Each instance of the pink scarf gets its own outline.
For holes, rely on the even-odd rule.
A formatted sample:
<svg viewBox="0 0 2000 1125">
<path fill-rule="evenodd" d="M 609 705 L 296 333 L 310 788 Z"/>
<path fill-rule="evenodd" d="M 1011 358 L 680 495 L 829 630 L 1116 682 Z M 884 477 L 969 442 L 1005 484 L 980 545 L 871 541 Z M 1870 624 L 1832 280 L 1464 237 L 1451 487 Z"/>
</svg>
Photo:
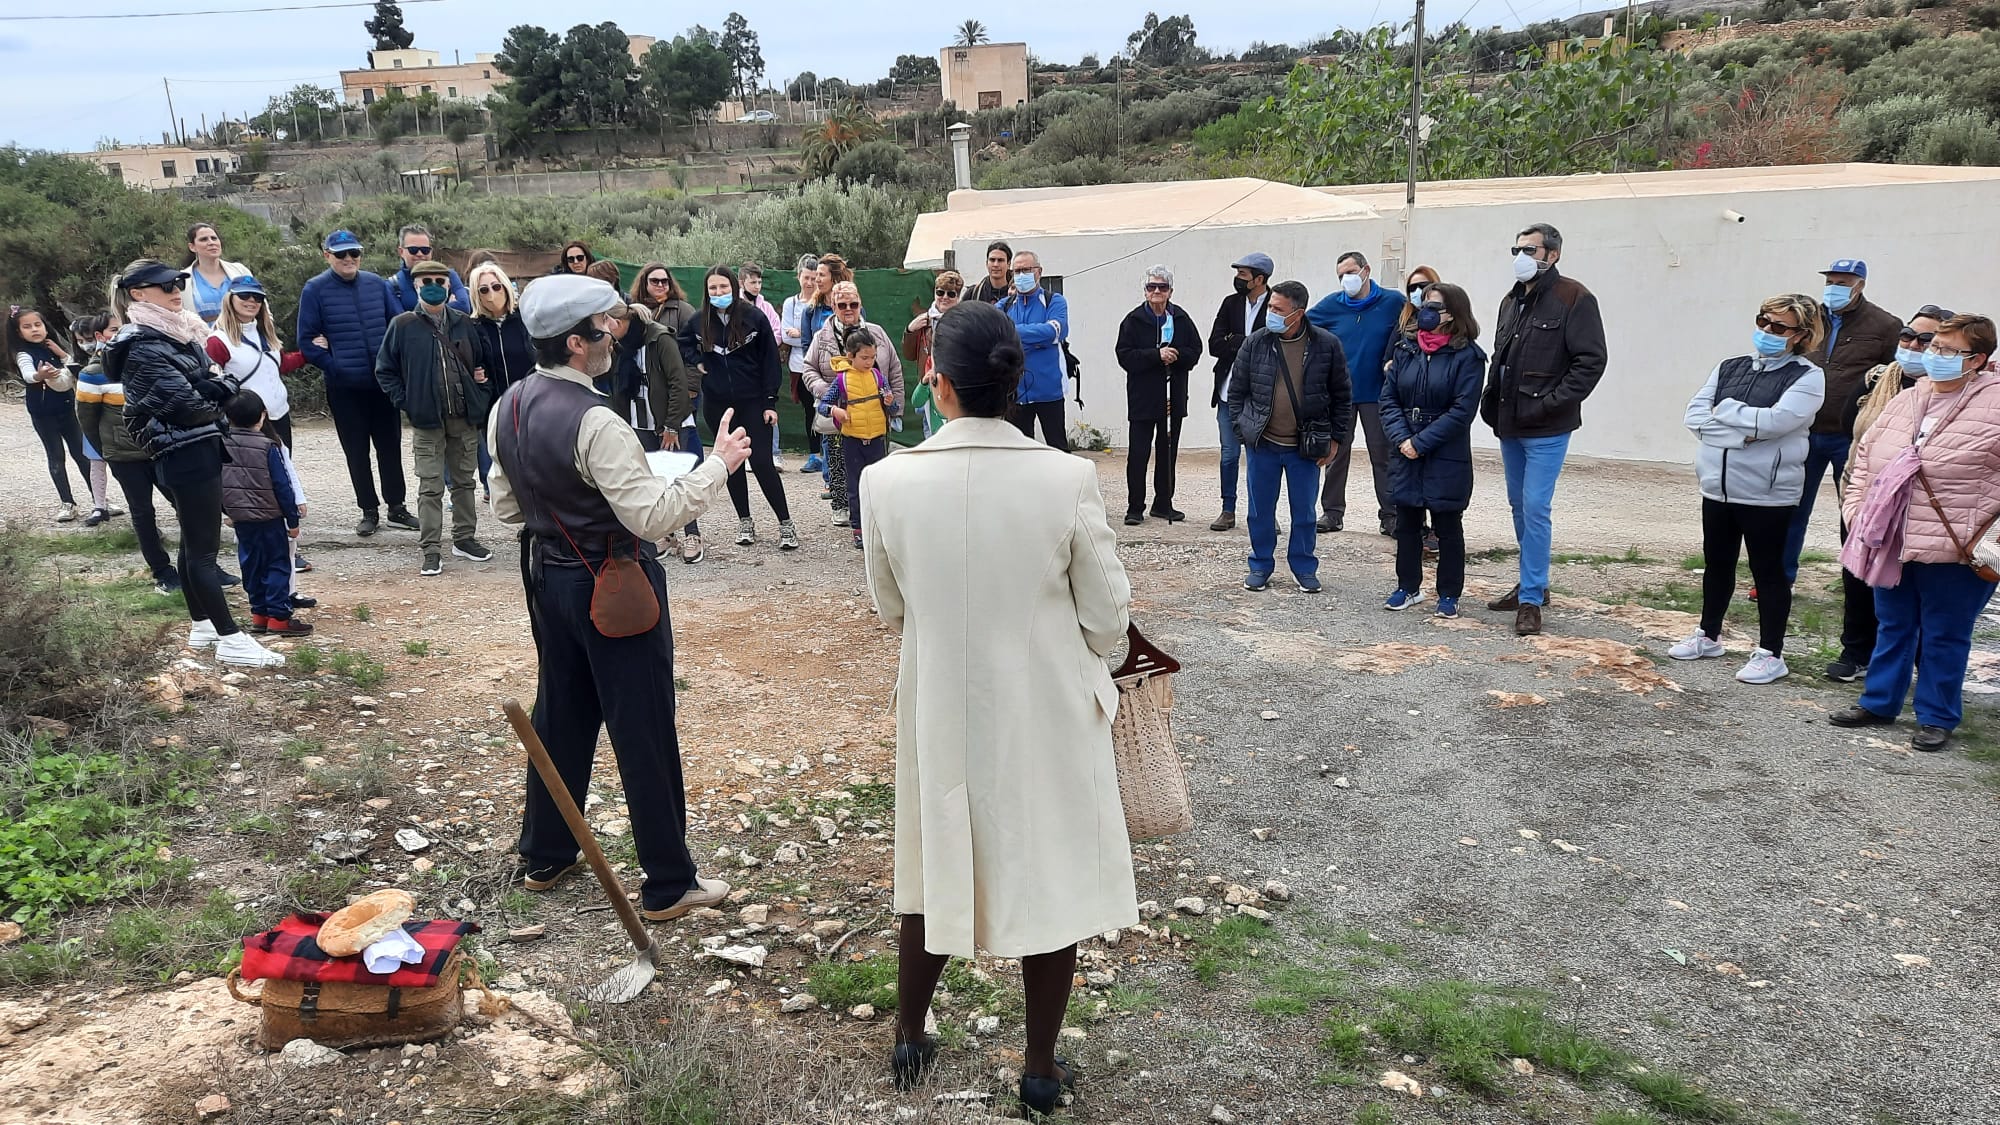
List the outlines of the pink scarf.
<svg viewBox="0 0 2000 1125">
<path fill-rule="evenodd" d="M 1906 518 L 1921 457 L 1914 444 L 1899 453 L 1870 479 L 1863 503 L 1839 557 L 1843 567 L 1873 588 L 1894 588 L 1900 583 Z"/>
<path fill-rule="evenodd" d="M 198 336 L 205 336 L 209 330 L 197 315 L 178 308 L 171 310 L 136 300 L 130 304 L 125 314 L 125 319 L 140 326 L 154 329 L 182 344 L 190 343 Z"/>
<path fill-rule="evenodd" d="M 1418 345 L 1422 351 L 1428 354 L 1433 354 L 1442 349 L 1452 338 L 1451 333 L 1419 330 L 1416 335 Z"/>
</svg>

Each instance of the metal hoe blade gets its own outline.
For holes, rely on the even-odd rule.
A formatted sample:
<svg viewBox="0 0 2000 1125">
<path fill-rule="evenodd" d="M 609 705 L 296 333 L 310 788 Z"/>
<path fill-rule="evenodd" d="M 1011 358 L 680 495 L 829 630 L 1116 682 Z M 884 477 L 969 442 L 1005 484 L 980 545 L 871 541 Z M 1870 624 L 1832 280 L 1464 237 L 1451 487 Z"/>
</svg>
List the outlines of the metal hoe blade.
<svg viewBox="0 0 2000 1125">
<path fill-rule="evenodd" d="M 624 1004 L 638 997 L 655 978 L 657 973 L 656 956 L 657 945 L 651 945 L 635 957 L 633 961 L 620 969 L 602 983 L 586 991 L 583 997 L 589 1001 L 612 1004 Z"/>
</svg>

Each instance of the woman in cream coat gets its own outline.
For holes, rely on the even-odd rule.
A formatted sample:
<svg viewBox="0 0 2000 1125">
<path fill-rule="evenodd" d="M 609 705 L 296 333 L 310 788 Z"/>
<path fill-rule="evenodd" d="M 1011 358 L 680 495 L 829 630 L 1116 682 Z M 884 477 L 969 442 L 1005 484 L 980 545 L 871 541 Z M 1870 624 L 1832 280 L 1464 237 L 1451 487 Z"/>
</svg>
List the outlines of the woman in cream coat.
<svg viewBox="0 0 2000 1125">
<path fill-rule="evenodd" d="M 944 313 L 934 329 L 932 392 L 948 422 L 930 438 L 875 465 L 861 481 L 867 575 L 881 619 L 904 635 L 896 697 L 898 728 L 895 907 L 901 918 L 896 1078 L 905 1088 L 919 1080 L 938 1050 L 923 1034 L 925 1012 L 949 956 L 971 957 L 976 946 L 1022 961 L 1027 1009 L 1021 1100 L 1029 1110 L 1048 1114 L 1074 1078 L 1053 1054 L 1071 986 L 1078 940 L 1137 922 L 1133 872 L 1110 740 L 1117 697 L 1105 660 L 1127 633 L 1130 592 L 1091 464 L 1025 438 L 1006 419 L 1022 371 L 1023 353 L 1011 320 L 990 305 L 965 302 Z"/>
</svg>

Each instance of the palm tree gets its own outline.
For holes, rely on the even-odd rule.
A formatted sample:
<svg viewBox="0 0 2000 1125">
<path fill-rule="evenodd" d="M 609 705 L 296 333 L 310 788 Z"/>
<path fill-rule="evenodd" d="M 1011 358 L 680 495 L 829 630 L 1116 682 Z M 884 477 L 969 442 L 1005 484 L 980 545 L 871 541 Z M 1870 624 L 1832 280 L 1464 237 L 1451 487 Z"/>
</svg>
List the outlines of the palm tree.
<svg viewBox="0 0 2000 1125">
<path fill-rule="evenodd" d="M 848 151 L 881 135 L 881 125 L 859 101 L 850 101 L 831 110 L 826 118 L 806 133 L 803 153 L 806 169 L 812 175 L 825 176 Z"/>
<path fill-rule="evenodd" d="M 988 34 L 983 24 L 976 20 L 967 20 L 958 31 L 957 41 L 955 45 L 969 47 L 988 42 Z"/>
</svg>

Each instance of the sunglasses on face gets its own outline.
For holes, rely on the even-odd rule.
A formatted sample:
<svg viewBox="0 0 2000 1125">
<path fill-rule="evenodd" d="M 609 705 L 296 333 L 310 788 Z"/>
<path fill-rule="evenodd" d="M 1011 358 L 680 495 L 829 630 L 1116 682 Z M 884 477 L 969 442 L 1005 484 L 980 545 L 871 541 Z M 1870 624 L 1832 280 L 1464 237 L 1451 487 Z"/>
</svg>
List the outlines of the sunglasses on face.
<svg viewBox="0 0 2000 1125">
<path fill-rule="evenodd" d="M 151 287 L 158 289 L 167 294 L 175 294 L 181 292 L 186 284 L 180 280 L 175 280 L 166 282 Z"/>
<path fill-rule="evenodd" d="M 484 295 L 491 293 L 505 293 L 506 287 L 496 283 L 492 284 L 481 285 L 477 290 L 479 294 Z"/>
<path fill-rule="evenodd" d="M 586 256 L 579 254 L 565 255 L 565 261 L 569 263 L 582 263 L 587 261 Z"/>
<path fill-rule="evenodd" d="M 1517 256 L 1523 254 L 1532 255 L 1545 248 L 1538 246 L 1516 246 L 1511 248 L 1511 254 Z"/>
<path fill-rule="evenodd" d="M 1419 308 L 1433 310 L 1441 314 L 1446 312 L 1446 306 L 1440 302 L 1430 301 L 1421 304 Z"/>
<path fill-rule="evenodd" d="M 333 252 L 333 256 L 337 259 L 342 260 L 358 260 L 361 256 L 361 250 L 344 250 Z"/>
<path fill-rule="evenodd" d="M 1144 290 L 1149 293 L 1158 292 L 1169 292 L 1172 287 L 1164 283 L 1154 282 L 1149 282 L 1144 285 Z"/>
<path fill-rule="evenodd" d="M 647 283 L 649 287 L 656 287 L 665 288 L 670 285 L 670 278 L 666 276 L 655 276 L 647 279 Z"/>
<path fill-rule="evenodd" d="M 859 302 L 835 302 L 835 308 L 842 310 L 852 310 L 859 309 L 861 306 Z"/>
<path fill-rule="evenodd" d="M 1802 326 L 1788 325 L 1777 321 L 1769 316 L 1760 314 L 1755 319 L 1756 326 L 1761 330 L 1786 335 L 1796 334 L 1804 330 Z"/>
<path fill-rule="evenodd" d="M 261 305 L 266 301 L 265 295 L 250 293 L 233 294 L 237 299 L 250 302 Z"/>
<path fill-rule="evenodd" d="M 1920 346 L 1927 346 L 1931 341 L 1934 334 L 1929 332 L 1917 333 L 1906 329 L 1899 334 L 1899 343 L 1914 343 Z"/>
<path fill-rule="evenodd" d="M 941 288 L 934 291 L 934 296 L 941 298 L 955 298 L 961 295 L 962 289 L 945 289 Z"/>
<path fill-rule="evenodd" d="M 406 253 L 419 256 L 429 256 L 432 252 L 432 247 L 427 245 L 417 246 L 412 246 L 403 247 Z"/>
</svg>

